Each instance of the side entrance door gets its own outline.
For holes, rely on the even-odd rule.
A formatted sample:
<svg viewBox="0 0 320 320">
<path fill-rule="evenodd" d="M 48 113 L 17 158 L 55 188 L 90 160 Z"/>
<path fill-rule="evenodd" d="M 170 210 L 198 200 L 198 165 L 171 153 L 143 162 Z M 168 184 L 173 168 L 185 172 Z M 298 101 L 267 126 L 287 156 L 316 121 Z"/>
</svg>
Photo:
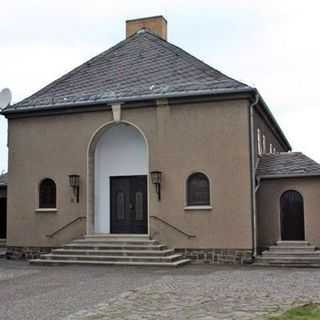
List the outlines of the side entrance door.
<svg viewBox="0 0 320 320">
<path fill-rule="evenodd" d="M 110 215 L 111 219 L 110 223 L 111 227 L 111 233 L 138 234 L 146 234 L 148 231 L 148 214 L 147 210 L 148 206 L 147 199 L 147 175 L 142 175 L 140 176 L 132 176 L 110 177 Z"/>
<path fill-rule="evenodd" d="M 301 194 L 297 191 L 289 190 L 282 194 L 280 201 L 281 213 L 281 236 L 282 240 L 305 240 L 304 219 L 304 211 L 303 198 Z"/>
</svg>

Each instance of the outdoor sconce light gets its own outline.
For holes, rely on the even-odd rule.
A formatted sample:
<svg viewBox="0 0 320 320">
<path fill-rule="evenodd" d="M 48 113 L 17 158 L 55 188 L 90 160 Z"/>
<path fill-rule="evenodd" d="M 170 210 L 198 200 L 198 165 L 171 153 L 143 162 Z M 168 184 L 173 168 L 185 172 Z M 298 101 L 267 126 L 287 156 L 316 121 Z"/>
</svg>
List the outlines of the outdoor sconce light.
<svg viewBox="0 0 320 320">
<path fill-rule="evenodd" d="M 74 195 L 76 196 L 76 200 L 78 204 L 79 202 L 79 197 L 80 181 L 80 176 L 78 175 L 69 175 L 69 182 L 71 187 L 72 187 Z"/>
<path fill-rule="evenodd" d="M 151 179 L 153 184 L 155 185 L 157 194 L 158 194 L 158 199 L 160 202 L 161 198 L 161 178 L 162 172 L 160 171 L 152 171 L 151 174 Z"/>
</svg>

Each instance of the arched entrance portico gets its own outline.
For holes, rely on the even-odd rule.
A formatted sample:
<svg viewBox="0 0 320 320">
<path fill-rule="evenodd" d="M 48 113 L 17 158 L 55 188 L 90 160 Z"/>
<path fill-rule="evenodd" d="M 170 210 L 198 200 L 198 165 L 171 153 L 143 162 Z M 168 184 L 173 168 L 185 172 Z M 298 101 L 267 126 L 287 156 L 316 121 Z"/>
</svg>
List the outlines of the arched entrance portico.
<svg viewBox="0 0 320 320">
<path fill-rule="evenodd" d="M 281 240 L 305 240 L 304 219 L 304 208 L 303 199 L 302 195 L 298 192 L 293 190 L 290 190 L 283 193 L 280 199 L 280 205 L 281 211 L 280 215 L 281 227 Z"/>
<path fill-rule="evenodd" d="M 99 129 L 94 136 L 89 148 L 88 171 L 88 206 L 87 233 L 126 233 L 124 234 L 136 233 L 143 234 L 148 232 L 148 174 L 149 170 L 148 165 L 148 148 L 146 139 L 141 130 L 127 122 L 122 121 L 120 122 L 112 122 Z"/>
</svg>

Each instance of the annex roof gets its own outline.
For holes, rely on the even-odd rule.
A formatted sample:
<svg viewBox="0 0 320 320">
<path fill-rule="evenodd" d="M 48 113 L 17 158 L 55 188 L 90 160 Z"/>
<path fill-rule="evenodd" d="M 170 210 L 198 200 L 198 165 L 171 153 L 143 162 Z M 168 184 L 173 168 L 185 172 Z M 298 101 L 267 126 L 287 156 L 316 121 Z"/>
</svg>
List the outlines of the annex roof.
<svg viewBox="0 0 320 320">
<path fill-rule="evenodd" d="M 306 176 L 320 176 L 320 164 L 300 152 L 291 152 L 285 153 L 268 154 L 265 154 L 260 157 L 256 173 L 257 178 L 276 178 Z"/>
</svg>

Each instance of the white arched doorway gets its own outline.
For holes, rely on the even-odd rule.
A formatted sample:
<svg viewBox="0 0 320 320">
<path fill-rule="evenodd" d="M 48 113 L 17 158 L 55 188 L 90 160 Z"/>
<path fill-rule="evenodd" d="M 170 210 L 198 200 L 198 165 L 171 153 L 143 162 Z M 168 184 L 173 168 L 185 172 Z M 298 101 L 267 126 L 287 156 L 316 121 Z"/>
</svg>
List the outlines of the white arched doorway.
<svg viewBox="0 0 320 320">
<path fill-rule="evenodd" d="M 98 233 L 148 233 L 148 190 L 147 186 L 148 166 L 148 153 L 146 140 L 141 131 L 132 125 L 124 122 L 112 123 L 99 131 L 94 142 L 93 154 L 94 158 L 93 164 L 94 170 L 94 205 L 93 232 Z"/>
</svg>

